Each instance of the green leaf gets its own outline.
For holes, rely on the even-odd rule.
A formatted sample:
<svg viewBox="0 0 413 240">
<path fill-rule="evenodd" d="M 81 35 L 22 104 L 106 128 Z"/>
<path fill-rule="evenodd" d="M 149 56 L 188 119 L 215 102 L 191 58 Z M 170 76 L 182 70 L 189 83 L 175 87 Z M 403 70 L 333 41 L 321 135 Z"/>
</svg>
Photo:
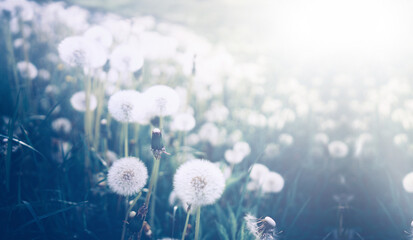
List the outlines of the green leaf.
<svg viewBox="0 0 413 240">
<path fill-rule="evenodd" d="M 222 240 L 230 240 L 227 232 L 224 226 L 220 224 L 217 222 L 216 222 L 218 233 L 219 233 Z"/>
</svg>

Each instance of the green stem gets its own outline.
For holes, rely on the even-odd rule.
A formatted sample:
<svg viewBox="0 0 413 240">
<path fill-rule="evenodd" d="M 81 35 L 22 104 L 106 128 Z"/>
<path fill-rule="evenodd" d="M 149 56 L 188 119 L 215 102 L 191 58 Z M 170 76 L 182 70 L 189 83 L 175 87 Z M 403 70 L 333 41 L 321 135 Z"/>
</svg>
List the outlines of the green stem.
<svg viewBox="0 0 413 240">
<path fill-rule="evenodd" d="M 191 212 L 190 207 L 190 205 L 187 210 L 187 214 L 184 228 L 181 240 L 184 240 L 186 235 L 187 228 L 189 220 L 190 212 Z"/>
<path fill-rule="evenodd" d="M 124 123 L 124 130 L 125 138 L 124 147 L 125 153 L 125 157 L 128 157 L 128 144 L 129 146 L 128 141 L 128 123 Z"/>
<path fill-rule="evenodd" d="M 200 205 L 197 209 L 196 216 L 196 223 L 195 234 L 195 238 L 193 239 L 198 240 L 200 227 L 200 219 L 201 209 Z"/>
<path fill-rule="evenodd" d="M 127 211 L 126 212 L 125 218 L 123 223 L 122 234 L 121 240 L 124 240 L 126 231 L 126 224 L 130 213 L 132 209 L 135 205 L 138 200 L 141 196 L 142 192 L 139 192 L 137 196 L 134 198 Z M 129 203 L 128 201 L 126 202 Z M 126 199 L 128 200 L 128 198 Z"/>
</svg>

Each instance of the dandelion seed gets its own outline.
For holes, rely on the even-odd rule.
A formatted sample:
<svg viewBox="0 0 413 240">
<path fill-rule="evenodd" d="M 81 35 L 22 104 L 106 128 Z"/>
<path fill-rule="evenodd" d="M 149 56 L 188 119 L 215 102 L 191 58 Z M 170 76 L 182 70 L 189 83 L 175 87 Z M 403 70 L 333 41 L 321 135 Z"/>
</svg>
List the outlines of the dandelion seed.
<svg viewBox="0 0 413 240">
<path fill-rule="evenodd" d="M 244 218 L 247 228 L 252 235 L 258 240 L 273 240 L 277 238 L 276 227 L 276 223 L 272 218 L 267 216 L 267 217 L 259 219 L 254 216 L 250 214 L 246 214 Z"/>
<path fill-rule="evenodd" d="M 235 143 L 233 148 L 235 152 L 237 152 L 243 156 L 243 158 L 250 154 L 251 150 L 251 149 L 248 143 L 246 142 L 241 141 L 236 143 Z"/>
<path fill-rule="evenodd" d="M 148 176 L 147 169 L 145 165 L 137 158 L 131 157 L 126 157 L 128 158 L 123 158 L 113 163 L 112 167 L 109 170 L 107 180 L 108 178 L 108 184 L 112 191 L 120 195 L 129 196 L 137 193 L 145 186 Z"/>
<path fill-rule="evenodd" d="M 72 107 L 76 110 L 80 112 L 85 112 L 86 110 L 86 95 L 84 91 L 79 91 L 72 96 L 70 100 Z M 90 95 L 89 110 L 92 111 L 96 109 L 97 105 L 97 100 L 95 96 L 94 95 Z"/>
<path fill-rule="evenodd" d="M 192 208 L 212 204 L 221 197 L 225 187 L 225 179 L 220 169 L 212 163 L 205 160 L 195 159 L 185 163 L 178 168 L 174 177 L 174 190 L 179 198 L 185 203 L 190 204 Z"/>
</svg>

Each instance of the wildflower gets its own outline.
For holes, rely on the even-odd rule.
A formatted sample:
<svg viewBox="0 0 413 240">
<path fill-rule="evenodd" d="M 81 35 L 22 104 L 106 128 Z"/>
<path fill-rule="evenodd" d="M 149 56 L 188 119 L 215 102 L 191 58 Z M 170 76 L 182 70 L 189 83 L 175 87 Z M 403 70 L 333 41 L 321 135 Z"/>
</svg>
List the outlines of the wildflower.
<svg viewBox="0 0 413 240">
<path fill-rule="evenodd" d="M 37 69 L 32 63 L 24 61 L 22 61 L 17 63 L 17 69 L 20 74 L 23 78 L 27 78 L 31 80 L 37 77 L 38 73 L 38 71 Z"/>
<path fill-rule="evenodd" d="M 138 122 L 144 115 L 145 109 L 142 103 L 143 100 L 138 91 L 132 90 L 123 90 L 125 91 L 120 91 L 111 96 L 108 102 L 108 109 L 113 118 L 120 122 Z"/>
<path fill-rule="evenodd" d="M 145 165 L 138 158 L 132 157 L 126 157 L 128 158 L 123 158 L 113 163 L 112 167 L 109 170 L 107 179 L 109 187 L 116 193 L 120 195 L 129 196 L 137 193 L 145 186 L 148 176 L 147 169 Z"/>
<path fill-rule="evenodd" d="M 205 112 L 205 116 L 208 122 L 216 122 L 221 123 L 227 120 L 229 113 L 229 109 L 224 106 L 220 104 L 216 103 L 214 103 L 211 108 L 207 111 Z"/>
<path fill-rule="evenodd" d="M 171 129 L 172 130 L 188 132 L 194 128 L 196 123 L 195 119 L 192 114 L 186 113 L 182 113 L 174 116 L 173 120 L 170 127 Z"/>
<path fill-rule="evenodd" d="M 73 67 L 78 66 L 76 67 L 98 68 L 103 66 L 107 62 L 107 57 L 105 49 L 99 44 L 95 42 L 84 37 L 76 36 L 65 38 L 59 45 L 58 48 L 59 55 L 62 61 L 69 65 Z"/>
<path fill-rule="evenodd" d="M 332 141 L 328 146 L 328 150 L 330 155 L 334 158 L 343 158 L 347 156 L 349 149 L 348 151 L 348 147 L 344 142 L 340 141 Z"/>
<path fill-rule="evenodd" d="M 225 129 L 221 130 L 219 130 L 217 126 L 213 123 L 208 122 L 203 125 L 199 131 L 199 136 L 200 140 L 207 141 L 213 145 L 215 146 L 220 144 L 225 137 L 226 133 Z"/>
<path fill-rule="evenodd" d="M 67 134 L 70 133 L 70 132 L 72 128 L 71 122 L 66 118 L 56 118 L 52 123 L 52 127 L 55 132 L 59 133 L 63 133 Z"/>
<path fill-rule="evenodd" d="M 130 44 L 124 44 L 117 46 L 113 51 L 110 57 L 110 61 L 111 67 L 119 71 L 120 72 L 134 72 L 140 70 L 143 65 L 144 61 L 142 53 L 138 47 L 134 45 Z"/>
<path fill-rule="evenodd" d="M 81 91 L 74 93 L 70 100 L 72 107 L 76 110 L 80 112 L 82 112 L 86 111 L 86 95 L 84 91 Z M 94 95 L 90 95 L 89 106 L 89 110 L 93 111 L 97 106 L 97 100 L 95 96 Z"/>
<path fill-rule="evenodd" d="M 412 193 L 413 191 L 413 172 L 411 172 L 407 174 L 403 179 L 403 186 L 406 192 Z"/>
<path fill-rule="evenodd" d="M 329 138 L 327 134 L 323 133 L 317 133 L 314 137 L 315 142 L 317 143 L 324 144 L 324 145 L 328 144 L 329 140 Z"/>
<path fill-rule="evenodd" d="M 194 207 L 195 206 L 199 207 L 205 205 L 213 204 L 216 200 L 220 198 L 225 188 L 225 179 L 221 170 L 217 166 L 210 162 L 205 160 L 195 159 L 185 163 L 178 168 L 174 177 L 174 190 L 179 198 L 184 202 Z"/>
<path fill-rule="evenodd" d="M 156 85 L 147 89 L 144 93 L 146 101 L 147 101 L 148 107 L 153 116 L 159 116 L 161 117 L 171 115 L 178 111 L 180 105 L 180 101 L 179 96 L 175 90 L 167 86 L 163 85 Z"/>
</svg>

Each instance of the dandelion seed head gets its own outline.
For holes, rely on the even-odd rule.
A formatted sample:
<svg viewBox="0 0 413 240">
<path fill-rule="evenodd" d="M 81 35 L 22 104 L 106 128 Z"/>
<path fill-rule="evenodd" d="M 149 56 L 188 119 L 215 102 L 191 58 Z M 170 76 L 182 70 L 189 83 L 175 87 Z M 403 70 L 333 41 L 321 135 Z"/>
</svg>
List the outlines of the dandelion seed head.
<svg viewBox="0 0 413 240">
<path fill-rule="evenodd" d="M 210 162 L 205 160 L 196 159 L 194 160 L 190 160 L 179 167 L 174 177 L 174 190 L 182 202 L 195 206 L 200 206 L 212 204 L 221 197 L 225 187 L 225 179 L 222 172 L 217 166 Z"/>
<path fill-rule="evenodd" d="M 266 174 L 259 180 L 263 193 L 277 193 L 281 191 L 283 189 L 284 185 L 284 178 L 279 174 L 275 172 L 270 172 Z"/>
<path fill-rule="evenodd" d="M 94 26 L 90 28 L 84 33 L 84 37 L 91 40 L 96 42 L 97 43 L 102 45 L 103 47 L 108 48 L 112 45 L 113 38 L 111 33 L 105 28 L 101 26 Z"/>
<path fill-rule="evenodd" d="M 76 36 L 65 38 L 59 45 L 58 48 L 59 55 L 62 61 L 72 67 L 81 67 L 92 68 L 92 69 L 101 67 L 105 64 L 107 60 L 107 56 L 106 51 L 101 45 L 95 42 L 84 37 Z"/>
<path fill-rule="evenodd" d="M 144 92 L 145 98 L 147 102 L 149 111 L 151 112 L 153 116 L 160 116 L 160 117 L 172 115 L 178 111 L 180 104 L 180 100 L 179 96 L 175 90 L 167 86 L 163 85 L 156 85 L 149 88 Z"/>
<path fill-rule="evenodd" d="M 226 150 L 224 155 L 227 162 L 231 164 L 236 164 L 240 163 L 244 159 L 244 155 L 241 152 L 230 149 L 228 150 Z"/>
<path fill-rule="evenodd" d="M 23 78 L 26 78 L 31 80 L 37 77 L 38 73 L 38 71 L 35 65 L 34 65 L 30 62 L 22 61 L 17 63 L 17 69 L 20 74 Z"/>
<path fill-rule="evenodd" d="M 294 139 L 290 134 L 282 133 L 284 134 L 280 134 L 279 139 L 279 143 L 284 146 L 289 146 L 293 144 L 294 143 Z"/>
<path fill-rule="evenodd" d="M 138 158 L 132 157 L 127 157 L 115 161 L 109 170 L 107 178 L 110 189 L 119 195 L 128 196 L 138 193 L 145 185 L 147 181 L 148 175 L 146 166 Z"/>
<path fill-rule="evenodd" d="M 121 44 L 114 49 L 110 57 L 111 68 L 112 67 L 120 72 L 134 72 L 139 70 L 143 66 L 144 60 L 142 53 L 138 47 L 132 44 Z"/>
<path fill-rule="evenodd" d="M 331 157 L 336 158 L 343 158 L 347 156 L 349 151 L 348 147 L 344 142 L 340 141 L 332 141 L 328 146 L 328 150 Z"/>
<path fill-rule="evenodd" d="M 250 233 L 256 238 L 260 238 L 260 235 L 258 223 L 258 219 L 254 216 L 250 214 L 246 214 L 246 217 L 245 215 L 244 219 L 246 223 L 246 226 Z"/>
<path fill-rule="evenodd" d="M 132 90 L 124 90 L 114 93 L 110 98 L 108 102 L 108 109 L 113 118 L 120 122 L 139 122 L 145 114 L 146 109 L 142 99 L 141 95 L 138 91 Z"/>
<path fill-rule="evenodd" d="M 265 165 L 257 163 L 253 165 L 250 174 L 250 178 L 257 181 L 263 176 L 270 172 L 268 168 Z"/>
<path fill-rule="evenodd" d="M 171 124 L 171 130 L 176 131 L 182 131 L 187 132 L 191 130 L 195 127 L 196 121 L 192 114 L 186 113 L 182 113 L 175 115 Z"/>
<path fill-rule="evenodd" d="M 403 179 L 403 186 L 406 192 L 412 193 L 413 191 L 413 172 L 411 172 L 407 174 Z"/>
<path fill-rule="evenodd" d="M 266 216 L 264 219 L 265 223 L 269 224 L 271 227 L 276 227 L 276 222 L 270 217 Z"/>
<path fill-rule="evenodd" d="M 71 129 L 72 129 L 72 125 L 68 118 L 56 118 L 52 123 L 52 127 L 55 132 L 60 133 L 62 132 L 66 134 L 70 133 Z"/>
<path fill-rule="evenodd" d="M 242 141 L 235 143 L 233 148 L 235 152 L 237 152 L 243 156 L 243 158 L 250 154 L 251 150 L 251 149 L 248 143 L 243 141 Z"/>
<path fill-rule="evenodd" d="M 77 111 L 81 112 L 85 112 L 86 110 L 86 95 L 84 91 L 79 91 L 72 95 L 71 99 L 70 100 L 72 107 Z M 91 94 L 90 96 L 89 105 L 89 110 L 92 111 L 96 109 L 97 105 L 97 100 L 95 96 Z"/>
</svg>

